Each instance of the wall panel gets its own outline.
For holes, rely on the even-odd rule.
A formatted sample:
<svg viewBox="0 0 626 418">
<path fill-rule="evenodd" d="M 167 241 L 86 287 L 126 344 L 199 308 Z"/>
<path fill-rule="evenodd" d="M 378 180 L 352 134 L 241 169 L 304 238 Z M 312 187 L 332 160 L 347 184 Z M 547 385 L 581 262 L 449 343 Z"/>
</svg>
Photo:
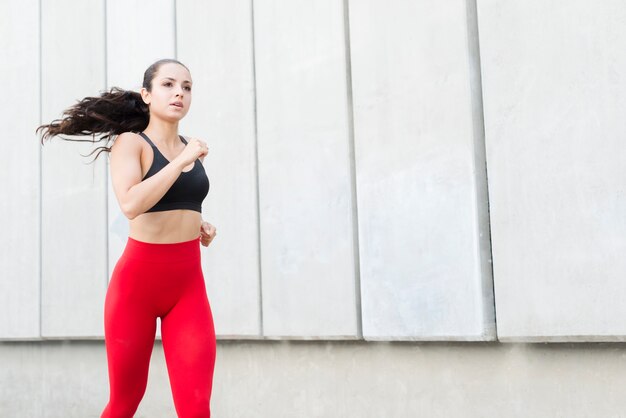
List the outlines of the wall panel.
<svg viewBox="0 0 626 418">
<path fill-rule="evenodd" d="M 520 3 L 478 0 L 484 96 L 498 334 L 502 341 L 578 341 L 623 340 L 626 335 L 626 306 L 623 302 L 626 291 L 626 239 L 625 148 L 626 79 L 621 75 L 626 65 L 626 4 L 620 1 L 590 2 L 578 0 L 565 3 L 534 1 Z"/>
<path fill-rule="evenodd" d="M 364 338 L 372 340 L 493 340 L 495 336 L 491 271 L 489 261 L 489 237 L 480 97 L 478 57 L 473 51 L 475 20 L 465 1 L 441 2 L 427 0 L 386 2 L 378 0 L 351 1 L 349 7 L 357 187 L 363 323 Z"/>
<path fill-rule="evenodd" d="M 78 337 L 103 336 L 103 309 L 107 278 L 106 177 L 105 166 L 107 154 L 103 154 L 93 163 L 89 163 L 94 156 L 82 157 L 103 143 L 69 142 L 56 137 L 42 151 L 42 336 L 47 337 Z M 47 123 L 62 116 L 62 111 L 86 96 L 97 96 L 104 87 L 105 68 L 104 43 L 104 1 L 78 2 L 70 0 L 44 0 L 42 4 L 42 90 L 43 120 Z M 64 136 L 72 139 L 91 140 L 90 136 Z"/>
<path fill-rule="evenodd" d="M 0 76 L 4 83 L 3 88 L 4 104 L 0 113 L 0 124 L 3 128 L 0 137 L 4 146 L 0 158 L 0 216 L 0 267 L 2 271 L 0 278 L 0 339 L 23 339 L 38 338 L 40 334 L 40 217 L 40 141 L 34 131 L 40 122 L 40 47 L 39 2 L 32 0 L 21 1 L 11 0 L 0 2 Z"/>
<path fill-rule="evenodd" d="M 352 338 L 358 334 L 355 286 L 355 253 L 351 167 L 344 28 L 343 2 L 335 0 L 285 2 L 266 0 L 254 2 L 254 27 L 257 100 L 261 255 L 264 334 L 269 337 L 316 338 Z"/>
</svg>

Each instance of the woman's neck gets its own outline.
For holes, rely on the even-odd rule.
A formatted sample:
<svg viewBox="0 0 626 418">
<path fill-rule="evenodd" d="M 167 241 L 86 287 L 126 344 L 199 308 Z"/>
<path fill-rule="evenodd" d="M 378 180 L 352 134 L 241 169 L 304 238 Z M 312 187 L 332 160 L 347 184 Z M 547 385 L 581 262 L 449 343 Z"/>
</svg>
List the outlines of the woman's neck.
<svg viewBox="0 0 626 418">
<path fill-rule="evenodd" d="M 144 130 L 145 134 L 153 140 L 155 140 L 167 147 L 174 148 L 180 140 L 178 134 L 178 121 L 174 122 L 174 123 L 161 120 L 155 118 L 151 118 L 149 124 Z"/>
</svg>

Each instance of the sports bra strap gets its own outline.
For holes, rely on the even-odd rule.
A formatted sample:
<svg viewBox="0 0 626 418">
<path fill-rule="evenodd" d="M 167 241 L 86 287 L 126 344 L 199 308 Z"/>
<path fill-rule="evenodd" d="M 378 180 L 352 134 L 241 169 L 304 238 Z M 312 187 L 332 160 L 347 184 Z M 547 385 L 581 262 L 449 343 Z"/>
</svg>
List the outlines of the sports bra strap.
<svg viewBox="0 0 626 418">
<path fill-rule="evenodd" d="M 151 146 L 156 148 L 155 144 L 149 139 L 147 135 L 146 135 L 142 132 L 138 132 L 140 136 L 142 136 Z"/>
<path fill-rule="evenodd" d="M 148 137 L 144 132 L 138 132 L 150 145 L 156 148 L 156 146 Z M 187 142 L 182 135 L 179 135 L 179 137 L 184 144 L 187 145 Z"/>
</svg>

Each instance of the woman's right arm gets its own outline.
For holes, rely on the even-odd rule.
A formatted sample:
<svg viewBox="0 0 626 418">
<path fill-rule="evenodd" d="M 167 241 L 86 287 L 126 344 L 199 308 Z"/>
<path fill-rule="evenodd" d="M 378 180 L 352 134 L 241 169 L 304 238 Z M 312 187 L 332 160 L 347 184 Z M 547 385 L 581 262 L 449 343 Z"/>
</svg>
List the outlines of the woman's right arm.
<svg viewBox="0 0 626 418">
<path fill-rule="evenodd" d="M 180 175 L 184 167 L 189 164 L 181 158 L 177 158 L 149 178 L 142 181 L 141 163 L 140 161 L 142 146 L 141 142 L 137 141 L 136 134 L 126 132 L 119 135 L 115 140 L 110 153 L 110 170 L 113 188 L 121 210 L 128 219 L 133 219 L 155 205 L 165 194 Z"/>
</svg>

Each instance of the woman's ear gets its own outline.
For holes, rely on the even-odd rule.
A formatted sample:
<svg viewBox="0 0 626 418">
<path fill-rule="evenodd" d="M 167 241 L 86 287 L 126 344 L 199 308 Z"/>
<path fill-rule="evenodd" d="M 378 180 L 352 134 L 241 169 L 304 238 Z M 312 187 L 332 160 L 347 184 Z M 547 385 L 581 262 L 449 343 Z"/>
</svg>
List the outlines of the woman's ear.
<svg viewBox="0 0 626 418">
<path fill-rule="evenodd" d="M 148 92 L 146 88 L 142 87 L 140 90 L 140 93 L 142 98 L 145 104 L 146 103 L 148 105 L 150 104 L 149 99 L 150 101 L 150 92 Z"/>
</svg>

